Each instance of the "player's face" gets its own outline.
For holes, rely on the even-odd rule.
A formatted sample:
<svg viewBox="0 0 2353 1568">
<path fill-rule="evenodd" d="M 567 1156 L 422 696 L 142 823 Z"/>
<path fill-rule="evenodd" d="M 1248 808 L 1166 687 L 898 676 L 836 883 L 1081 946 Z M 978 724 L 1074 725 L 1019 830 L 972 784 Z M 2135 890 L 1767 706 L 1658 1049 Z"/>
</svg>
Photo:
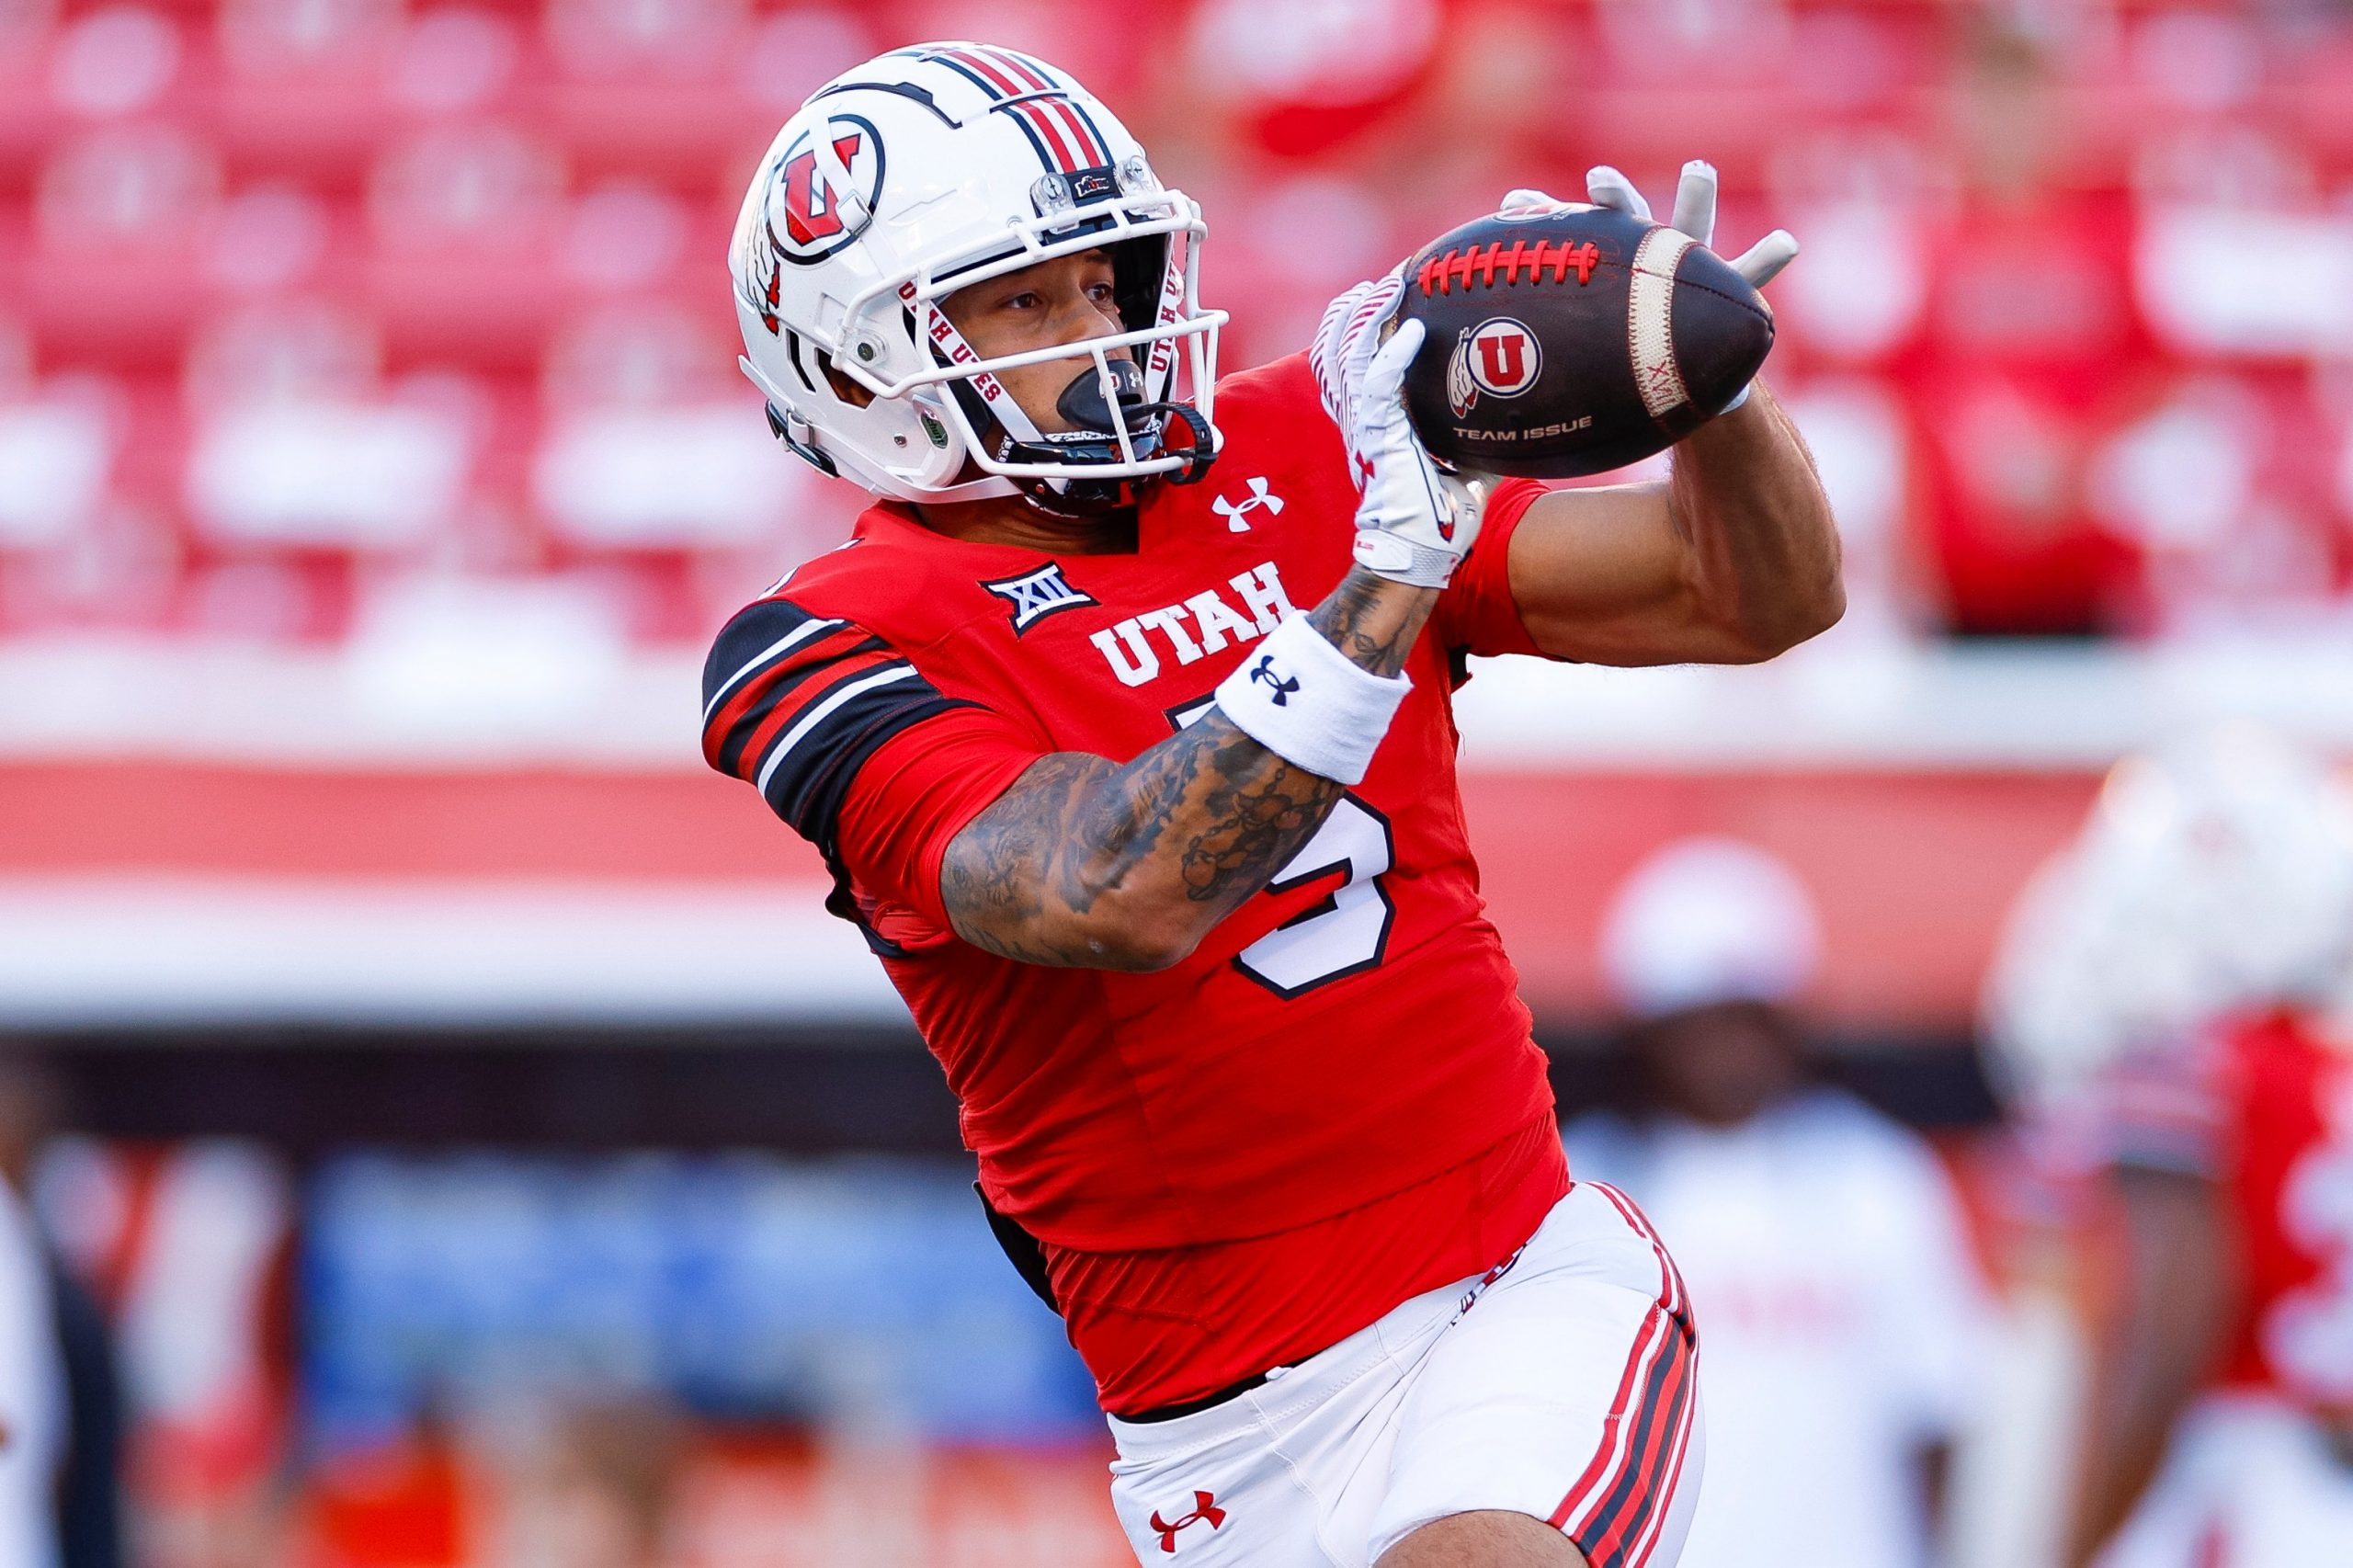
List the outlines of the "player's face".
<svg viewBox="0 0 2353 1568">
<path fill-rule="evenodd" d="M 1113 266 L 1109 251 L 1099 249 L 1043 262 L 957 291 L 942 301 L 945 313 L 979 356 L 992 358 L 1112 335 L 1125 330 L 1114 298 Z M 1059 358 L 996 373 L 1041 432 L 1060 432 L 1074 428 L 1056 409 L 1057 399 L 1088 362 Z M 1118 358 L 1132 358 L 1123 347 L 1110 352 Z"/>
<path fill-rule="evenodd" d="M 1803 1074 L 1788 1025 L 1758 1005 L 1727 1004 L 1694 1009 L 1655 1021 L 1640 1034 L 1637 1049 L 1652 1092 L 1665 1108 L 1705 1124 L 1730 1128 L 1743 1123 L 1799 1087 Z"/>
</svg>

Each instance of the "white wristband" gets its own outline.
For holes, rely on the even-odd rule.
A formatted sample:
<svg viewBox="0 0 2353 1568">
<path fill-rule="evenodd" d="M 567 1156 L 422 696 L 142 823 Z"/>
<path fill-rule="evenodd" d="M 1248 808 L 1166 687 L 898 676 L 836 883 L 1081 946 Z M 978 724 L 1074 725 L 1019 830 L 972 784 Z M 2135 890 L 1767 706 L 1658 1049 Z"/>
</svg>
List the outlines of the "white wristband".
<svg viewBox="0 0 2353 1568">
<path fill-rule="evenodd" d="M 1309 772 L 1349 786 L 1359 783 L 1411 683 L 1404 676 L 1384 677 L 1370 673 L 1348 659 L 1303 616 L 1295 613 L 1283 620 L 1215 690 L 1216 705 L 1235 726 L 1271 751 Z"/>
</svg>

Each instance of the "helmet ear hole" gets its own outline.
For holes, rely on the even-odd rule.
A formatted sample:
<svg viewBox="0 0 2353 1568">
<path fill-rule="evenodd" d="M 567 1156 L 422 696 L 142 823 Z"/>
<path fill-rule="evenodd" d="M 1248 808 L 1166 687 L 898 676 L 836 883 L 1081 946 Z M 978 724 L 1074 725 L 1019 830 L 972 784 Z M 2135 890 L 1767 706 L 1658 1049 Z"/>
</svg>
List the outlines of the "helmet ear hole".
<svg viewBox="0 0 2353 1568">
<path fill-rule="evenodd" d="M 813 356 L 821 371 L 833 392 L 845 403 L 860 409 L 870 406 L 873 401 L 872 392 L 840 370 L 824 349 L 815 349 Z"/>
</svg>

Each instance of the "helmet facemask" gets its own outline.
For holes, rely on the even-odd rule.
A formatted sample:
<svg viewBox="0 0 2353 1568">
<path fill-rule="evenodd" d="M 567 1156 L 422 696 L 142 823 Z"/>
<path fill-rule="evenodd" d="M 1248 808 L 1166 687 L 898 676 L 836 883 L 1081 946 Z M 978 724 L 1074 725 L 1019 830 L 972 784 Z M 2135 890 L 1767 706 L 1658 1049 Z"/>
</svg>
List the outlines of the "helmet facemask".
<svg viewBox="0 0 2353 1568">
<path fill-rule="evenodd" d="M 1134 357 L 1134 347 L 1105 347 L 1108 339 L 1088 339 L 1067 346 L 1063 353 L 1082 362 L 1056 397 L 1053 410 L 1066 428 L 1045 431 L 997 377 L 968 372 L 948 383 L 954 408 L 964 423 L 972 449 L 1003 468 L 1121 469 L 1120 475 L 1095 477 L 1080 472 L 1014 479 L 1023 496 L 1040 510 L 1061 517 L 1091 517 L 1135 504 L 1139 492 L 1157 478 L 1186 485 L 1203 478 L 1216 454 L 1216 437 L 1205 416 L 1188 403 L 1153 394 L 1173 390 L 1173 353 L 1163 358 L 1156 377 Z M 1114 299 L 1124 335 L 1147 332 L 1154 325 L 1169 271 L 1173 235 L 1122 240 L 1110 246 Z M 909 313 L 916 331 L 932 344 L 935 359 L 944 369 L 980 360 L 936 301 L 927 327 Z M 1155 462 L 1166 456 L 1182 461 L 1164 473 L 1133 474 L 1129 465 Z M 1171 441 L 1172 423 L 1183 433 Z"/>
</svg>

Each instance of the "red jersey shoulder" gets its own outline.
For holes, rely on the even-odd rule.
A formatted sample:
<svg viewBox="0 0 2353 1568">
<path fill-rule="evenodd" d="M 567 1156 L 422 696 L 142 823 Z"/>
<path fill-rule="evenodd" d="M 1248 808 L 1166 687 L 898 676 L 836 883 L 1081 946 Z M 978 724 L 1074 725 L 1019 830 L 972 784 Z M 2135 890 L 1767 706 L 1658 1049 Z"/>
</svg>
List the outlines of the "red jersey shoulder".
<svg viewBox="0 0 2353 1568">
<path fill-rule="evenodd" d="M 1277 467 L 1292 475 L 1313 474 L 1347 484 L 1345 451 L 1338 430 L 1325 408 L 1306 355 L 1302 351 L 1220 381 L 1213 412 L 1224 443 L 1206 485 L 1211 488 L 1239 467 Z"/>
</svg>

